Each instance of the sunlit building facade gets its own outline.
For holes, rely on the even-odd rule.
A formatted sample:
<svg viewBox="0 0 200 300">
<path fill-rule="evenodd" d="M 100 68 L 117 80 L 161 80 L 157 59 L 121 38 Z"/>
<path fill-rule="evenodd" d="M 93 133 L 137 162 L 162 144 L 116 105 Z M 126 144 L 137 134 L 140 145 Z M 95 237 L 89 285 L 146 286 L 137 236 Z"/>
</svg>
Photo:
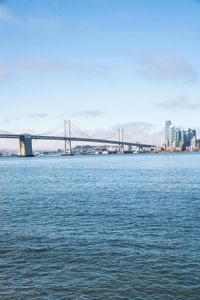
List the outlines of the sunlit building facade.
<svg viewBox="0 0 200 300">
<path fill-rule="evenodd" d="M 195 148 L 197 144 L 196 135 L 196 130 L 192 129 L 187 129 L 181 130 L 180 128 L 176 128 L 169 119 L 168 121 L 165 122 L 165 146 L 176 149 L 174 148 L 179 148 L 182 150 L 184 150 L 189 147 Z"/>
</svg>

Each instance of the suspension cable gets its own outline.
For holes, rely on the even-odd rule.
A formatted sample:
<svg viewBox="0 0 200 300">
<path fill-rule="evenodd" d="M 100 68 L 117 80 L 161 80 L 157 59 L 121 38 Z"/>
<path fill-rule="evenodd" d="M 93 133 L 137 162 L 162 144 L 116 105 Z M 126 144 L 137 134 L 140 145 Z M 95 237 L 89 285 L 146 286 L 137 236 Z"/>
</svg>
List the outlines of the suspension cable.
<svg viewBox="0 0 200 300">
<path fill-rule="evenodd" d="M 129 136 L 125 130 L 124 131 L 124 136 L 128 138 L 131 142 L 135 143 L 139 143 L 137 142 L 130 137 L 130 134 Z"/>
<path fill-rule="evenodd" d="M 112 136 L 110 133 L 110 135 L 105 137 L 104 139 L 107 140 L 109 140 L 113 138 L 115 139 L 116 137 L 116 133 L 112 133 Z"/>
<path fill-rule="evenodd" d="M 91 139 L 92 138 L 94 138 L 88 135 L 88 134 L 81 130 L 72 122 L 71 121 L 72 128 L 75 132 L 81 135 Z"/>
<path fill-rule="evenodd" d="M 48 131 L 43 133 L 39 133 L 38 135 L 48 135 L 53 133 L 57 131 L 57 130 L 62 128 L 64 124 L 64 122 L 61 123 L 54 128 Z"/>
<path fill-rule="evenodd" d="M 14 133 L 0 129 L 0 132 L 3 134 L 14 134 Z"/>
</svg>

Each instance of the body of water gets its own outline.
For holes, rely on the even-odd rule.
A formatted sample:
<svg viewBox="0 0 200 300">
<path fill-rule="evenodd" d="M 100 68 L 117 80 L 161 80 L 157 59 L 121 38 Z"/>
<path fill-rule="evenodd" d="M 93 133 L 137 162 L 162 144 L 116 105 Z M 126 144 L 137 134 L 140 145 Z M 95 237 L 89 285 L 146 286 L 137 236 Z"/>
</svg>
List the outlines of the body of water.
<svg viewBox="0 0 200 300">
<path fill-rule="evenodd" d="M 50 158 L 41 157 L 29 158 L 0 158 L 0 300 L 20 299 L 18 300 L 47 299 L 53 300 L 78 299 L 98 299 L 169 300 L 200 299 L 200 154 L 141 154 L 139 155 L 116 155 L 60 157 Z"/>
</svg>

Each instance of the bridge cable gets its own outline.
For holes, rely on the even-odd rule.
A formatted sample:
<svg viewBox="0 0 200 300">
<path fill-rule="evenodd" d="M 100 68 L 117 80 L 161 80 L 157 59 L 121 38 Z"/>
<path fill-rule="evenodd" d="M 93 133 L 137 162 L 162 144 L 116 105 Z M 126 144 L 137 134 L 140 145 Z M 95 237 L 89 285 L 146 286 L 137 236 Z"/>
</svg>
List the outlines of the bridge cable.
<svg viewBox="0 0 200 300">
<path fill-rule="evenodd" d="M 135 144 L 138 144 L 138 142 L 132 139 L 130 135 L 129 136 L 125 130 L 124 131 L 124 136 L 128 138 L 129 140 Z"/>
<path fill-rule="evenodd" d="M 9 134 L 13 135 L 14 133 L 0 129 L 0 132 L 3 134 Z"/>
<path fill-rule="evenodd" d="M 92 139 L 94 138 L 88 135 L 88 134 L 81 130 L 72 122 L 71 123 L 72 128 L 76 133 L 80 134 L 80 135 L 85 137 L 86 138 Z"/>
<path fill-rule="evenodd" d="M 103 139 L 108 140 L 112 140 L 113 137 L 115 141 L 115 138 L 117 141 L 116 134 L 117 133 L 112 133 L 112 136 L 111 134 Z"/>
<path fill-rule="evenodd" d="M 61 123 L 54 128 L 48 131 L 43 133 L 39 133 L 38 135 L 42 136 L 43 135 L 47 135 L 51 134 L 55 132 L 59 129 L 62 129 L 64 124 L 64 122 Z"/>
</svg>

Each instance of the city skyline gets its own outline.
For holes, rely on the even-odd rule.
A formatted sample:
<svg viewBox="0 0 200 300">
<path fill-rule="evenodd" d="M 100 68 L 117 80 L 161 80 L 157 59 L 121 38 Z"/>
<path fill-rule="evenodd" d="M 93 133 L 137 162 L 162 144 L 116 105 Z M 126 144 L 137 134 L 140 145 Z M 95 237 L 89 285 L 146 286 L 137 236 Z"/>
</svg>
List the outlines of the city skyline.
<svg viewBox="0 0 200 300">
<path fill-rule="evenodd" d="M 189 150 L 199 150 L 199 141 L 200 141 L 197 137 L 196 129 L 190 128 L 180 129 L 182 128 L 177 127 L 169 120 L 165 122 L 165 136 L 164 145 L 166 149 L 176 150 L 183 151 L 188 149 Z"/>
<path fill-rule="evenodd" d="M 192 0 L 162 1 L 154 0 L 150 3 L 146 1 L 118 1 L 92 0 L 85 1 L 41 0 L 39 6 L 37 2 L 23 0 L 18 3 L 12 0 L 0 2 L 0 98 L 1 102 L 0 119 L 0 128 L 7 130 L 20 132 L 29 132 L 33 129 L 38 132 L 47 130 L 64 119 L 71 119 L 89 134 L 107 135 L 116 128 L 123 127 L 137 140 L 144 142 L 159 143 L 163 137 L 163 124 L 165 120 L 174 119 L 179 127 L 195 127 L 199 136 L 199 114 L 200 110 L 199 95 L 200 90 L 199 85 L 200 64 L 198 58 L 200 46 L 196 43 L 198 36 L 200 5 L 198 1 Z"/>
<path fill-rule="evenodd" d="M 118 141 L 121 141 L 129 143 L 143 143 L 138 139 L 134 139 L 134 137 L 129 135 L 125 128 L 121 127 L 113 127 L 113 131 L 109 131 L 109 135 L 105 136 L 108 132 L 98 131 L 94 131 L 93 135 L 89 135 L 76 126 L 74 123 L 69 120 L 64 120 L 63 122 L 54 127 L 50 131 L 44 132 L 34 132 L 34 130 L 27 132 L 17 131 L 19 132 L 5 132 L 0 130 L 0 134 L 5 135 L 29 136 L 33 135 L 33 139 L 32 143 L 36 145 L 37 150 L 50 150 L 62 149 L 64 145 L 63 141 L 54 139 L 41 141 L 43 138 L 35 140 L 34 136 L 45 136 L 54 137 L 52 136 L 62 137 L 66 136 L 78 138 L 83 138 L 88 139 L 90 140 L 83 142 L 81 142 L 81 145 L 88 145 L 92 142 L 92 146 L 98 145 L 98 142 L 88 141 L 94 139 Z M 159 142 L 154 144 L 161 151 L 165 150 L 168 151 L 199 151 L 200 144 L 200 140 L 196 128 L 187 128 L 180 126 L 177 127 L 171 120 L 166 120 L 163 128 L 160 132 L 161 136 Z M 0 140 L 0 150 L 10 150 L 16 152 L 17 146 L 16 140 L 11 137 L 7 139 L 2 136 Z M 73 146 L 80 146 L 79 142 L 73 141 Z M 140 130 L 137 134 L 141 134 Z M 151 136 L 147 137 L 151 140 Z M 101 146 L 103 146 L 102 142 L 100 142 Z M 96 135 L 95 137 L 94 132 Z"/>
</svg>

